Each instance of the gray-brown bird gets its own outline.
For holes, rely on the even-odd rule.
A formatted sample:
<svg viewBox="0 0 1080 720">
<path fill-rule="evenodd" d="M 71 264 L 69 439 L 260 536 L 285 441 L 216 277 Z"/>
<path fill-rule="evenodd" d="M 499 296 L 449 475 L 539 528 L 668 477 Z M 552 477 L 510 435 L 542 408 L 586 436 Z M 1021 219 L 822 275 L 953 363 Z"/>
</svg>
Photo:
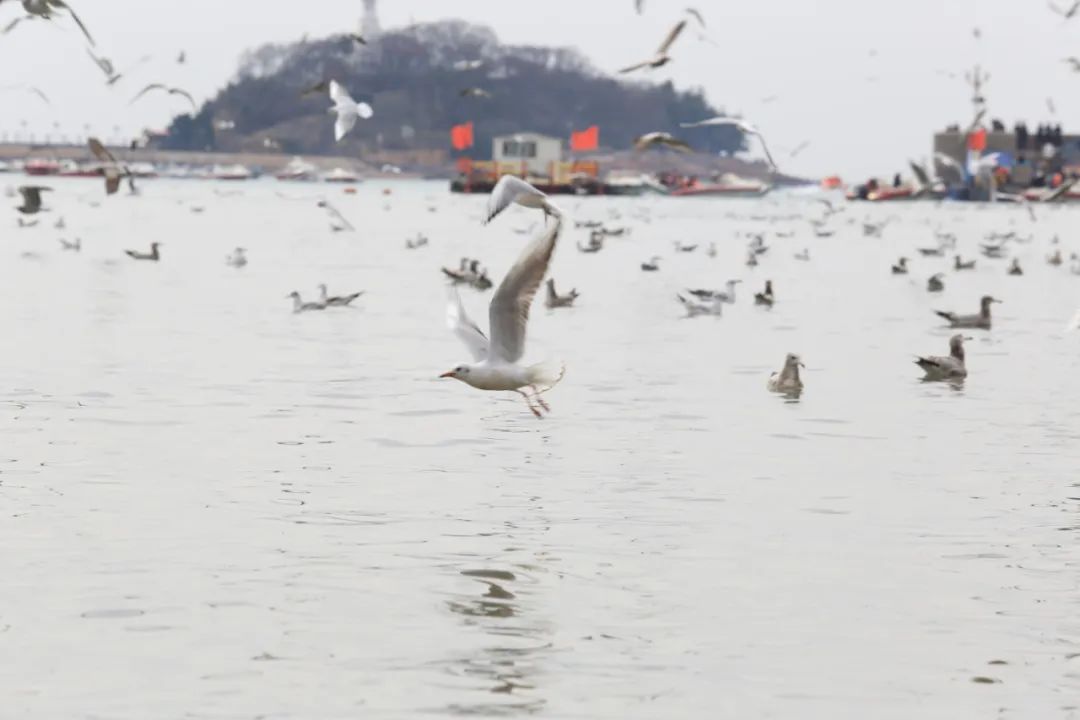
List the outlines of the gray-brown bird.
<svg viewBox="0 0 1080 720">
<path fill-rule="evenodd" d="M 16 208 L 21 214 L 31 215 L 35 214 L 43 210 L 41 192 L 52 191 L 52 188 L 43 186 L 20 186 L 18 190 L 23 199 L 22 205 Z"/>
</svg>

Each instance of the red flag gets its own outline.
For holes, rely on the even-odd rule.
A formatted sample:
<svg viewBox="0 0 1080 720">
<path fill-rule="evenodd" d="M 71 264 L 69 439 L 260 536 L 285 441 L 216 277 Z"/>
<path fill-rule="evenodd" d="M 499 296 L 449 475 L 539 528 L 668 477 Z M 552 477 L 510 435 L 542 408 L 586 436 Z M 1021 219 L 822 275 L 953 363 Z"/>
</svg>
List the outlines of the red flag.
<svg viewBox="0 0 1080 720">
<path fill-rule="evenodd" d="M 460 151 L 464 150 L 474 145 L 473 124 L 471 121 L 460 125 L 453 126 L 451 130 L 451 142 L 454 149 Z"/>
<path fill-rule="evenodd" d="M 968 139 L 967 146 L 969 150 L 980 152 L 985 151 L 987 144 L 987 132 L 985 128 L 981 128 L 968 135 Z"/>
<path fill-rule="evenodd" d="M 583 131 L 577 132 L 573 132 L 571 136 L 571 151 L 597 151 L 599 143 L 599 128 L 595 125 Z"/>
</svg>

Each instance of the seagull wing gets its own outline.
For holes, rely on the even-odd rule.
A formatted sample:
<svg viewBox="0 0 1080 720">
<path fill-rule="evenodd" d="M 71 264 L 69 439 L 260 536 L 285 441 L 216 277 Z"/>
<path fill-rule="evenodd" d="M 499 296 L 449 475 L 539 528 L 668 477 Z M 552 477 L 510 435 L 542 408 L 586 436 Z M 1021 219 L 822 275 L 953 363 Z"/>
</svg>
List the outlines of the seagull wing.
<svg viewBox="0 0 1080 720">
<path fill-rule="evenodd" d="M 638 14 L 642 14 L 644 7 L 644 0 L 635 0 L 635 9 Z"/>
<path fill-rule="evenodd" d="M 932 186 L 932 182 L 925 168 L 913 161 L 909 161 L 909 165 L 921 188 L 928 188 Z"/>
<path fill-rule="evenodd" d="M 487 357 L 489 350 L 489 342 L 482 330 L 468 317 L 456 288 L 451 288 L 449 292 L 449 298 L 446 317 L 448 326 L 466 346 L 475 361 L 480 361 Z"/>
<path fill-rule="evenodd" d="M 88 144 L 89 148 L 96 158 L 101 162 L 106 162 L 114 164 L 117 162 L 115 158 L 104 146 L 97 138 L 91 137 L 88 140 Z"/>
<path fill-rule="evenodd" d="M 657 56 L 665 56 L 675 41 L 685 28 L 687 23 L 686 20 L 682 20 L 674 26 L 657 51 Z"/>
<path fill-rule="evenodd" d="M 334 80 L 331 80 L 329 84 L 329 94 L 331 99 L 337 104 L 352 104 L 354 101 L 347 91 L 338 83 Z"/>
<path fill-rule="evenodd" d="M 6 34 L 13 30 L 19 23 L 26 19 L 26 16 L 20 16 L 11 21 L 4 29 L 2 33 Z"/>
<path fill-rule="evenodd" d="M 51 105 L 51 102 L 47 96 L 39 89 L 35 87 L 31 87 L 27 90 L 35 94 L 43 100 L 47 104 Z"/>
<path fill-rule="evenodd" d="M 327 210 L 328 213 L 334 218 L 338 220 L 346 226 L 349 230 L 353 230 L 355 228 L 349 222 L 336 208 L 326 201 L 321 201 L 320 206 Z"/>
<path fill-rule="evenodd" d="M 173 95 L 178 95 L 183 97 L 187 99 L 191 105 L 193 110 L 197 110 L 197 105 L 194 99 L 190 93 L 180 88 L 171 88 L 167 91 Z"/>
<path fill-rule="evenodd" d="M 700 24 L 702 28 L 706 27 L 706 23 L 703 16 L 700 11 L 692 7 L 685 8 L 686 13 L 694 17 Z"/>
<path fill-rule="evenodd" d="M 167 89 L 166 86 L 160 83 L 152 83 L 143 88 L 130 102 L 129 104 L 133 104 L 145 95 L 151 91 Z"/>
<path fill-rule="evenodd" d="M 651 61 L 646 61 L 624 68 L 623 68 L 618 71 L 620 74 L 624 74 L 632 72 L 637 70 L 642 69 L 651 65 Z"/>
<path fill-rule="evenodd" d="M 686 142 L 682 140 L 669 135 L 660 139 L 660 142 L 674 149 L 684 152 L 693 152 L 693 148 Z"/>
<path fill-rule="evenodd" d="M 680 127 L 687 128 L 693 128 L 714 126 L 727 125 L 737 125 L 738 121 L 732 118 L 718 116 L 716 117 L 690 123 L 680 123 Z"/>
<path fill-rule="evenodd" d="M 492 190 L 488 200 L 487 214 L 484 224 L 488 223 L 492 220 L 522 195 L 530 195 L 546 199 L 546 195 L 527 182 L 515 176 L 509 175 L 503 175 Z"/>
<path fill-rule="evenodd" d="M 770 165 L 774 172 L 779 170 L 775 162 L 769 150 L 764 137 L 760 132 L 755 131 L 751 133 L 757 136 Z"/>
<path fill-rule="evenodd" d="M 499 286 L 491 302 L 489 313 L 491 336 L 491 353 L 493 358 L 508 363 L 516 363 L 524 354 L 526 332 L 531 305 L 547 271 L 561 231 L 562 220 L 558 216 L 550 228 L 530 243 Z"/>
<path fill-rule="evenodd" d="M 97 46 L 93 38 L 81 20 L 71 7 L 61 0 L 51 0 L 52 5 L 66 9 L 76 23 L 87 39 L 91 46 Z"/>
<path fill-rule="evenodd" d="M 338 142 L 355 126 L 358 114 L 349 110 L 339 110 L 334 128 L 335 134 L 335 141 Z"/>
</svg>

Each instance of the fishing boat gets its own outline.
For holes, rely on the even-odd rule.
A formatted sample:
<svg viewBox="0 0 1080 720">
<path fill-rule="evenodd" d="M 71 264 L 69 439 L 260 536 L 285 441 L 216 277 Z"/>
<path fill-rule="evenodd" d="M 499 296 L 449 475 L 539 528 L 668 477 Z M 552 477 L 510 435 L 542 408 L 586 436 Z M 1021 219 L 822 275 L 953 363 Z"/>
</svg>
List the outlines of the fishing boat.
<svg viewBox="0 0 1080 720">
<path fill-rule="evenodd" d="M 211 171 L 211 177 L 216 180 L 233 181 L 237 181 L 250 180 L 256 176 L 249 168 L 239 164 L 227 166 L 215 165 Z"/>
<path fill-rule="evenodd" d="M 355 183 L 359 182 L 358 176 L 352 172 L 340 167 L 336 167 L 329 172 L 323 175 L 323 181 L 330 183 Z"/>
<path fill-rule="evenodd" d="M 287 165 L 278 172 L 275 176 L 278 180 L 297 181 L 313 181 L 317 179 L 318 167 L 298 156 L 292 158 Z"/>
<path fill-rule="evenodd" d="M 772 186 L 760 181 L 743 179 L 731 174 L 725 174 L 716 181 L 711 183 L 693 182 L 673 187 L 669 194 L 674 197 L 739 197 L 743 198 L 762 197 L 771 191 Z"/>
<path fill-rule="evenodd" d="M 27 175 L 36 176 L 46 176 L 57 175 L 60 171 L 61 167 L 59 163 L 55 161 L 39 159 L 33 159 L 26 161 L 24 167 L 24 171 Z"/>
</svg>

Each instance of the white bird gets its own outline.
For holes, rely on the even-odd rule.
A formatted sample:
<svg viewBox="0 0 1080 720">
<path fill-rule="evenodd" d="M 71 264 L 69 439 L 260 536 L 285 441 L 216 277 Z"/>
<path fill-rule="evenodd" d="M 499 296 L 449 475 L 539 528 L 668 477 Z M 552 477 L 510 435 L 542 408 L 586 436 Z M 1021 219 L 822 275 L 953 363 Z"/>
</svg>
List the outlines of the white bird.
<svg viewBox="0 0 1080 720">
<path fill-rule="evenodd" d="M 366 102 L 355 102 L 345 89 L 333 79 L 329 84 L 329 96 L 335 104 L 329 109 L 329 113 L 336 113 L 337 117 L 334 128 L 335 132 L 335 141 L 340 141 L 355 125 L 357 118 L 370 119 L 373 115 L 373 109 Z"/>
<path fill-rule="evenodd" d="M 563 378 L 564 368 L 562 362 L 548 362 L 526 366 L 519 363 L 525 352 L 526 332 L 531 305 L 549 267 L 562 227 L 562 217 L 556 214 L 553 225 L 528 245 L 497 289 L 489 307 L 490 340 L 467 315 L 457 292 L 452 289 L 447 314 L 448 325 L 465 344 L 472 355 L 474 363 L 459 365 L 439 377 L 459 380 L 477 389 L 491 391 L 513 391 L 524 397 L 529 409 L 536 417 L 542 417 L 542 411 L 551 411 L 540 395 L 555 386 Z"/>
<path fill-rule="evenodd" d="M 320 300 L 323 305 L 329 307 L 344 307 L 348 306 L 355 300 L 364 294 L 364 291 L 359 291 L 343 296 L 328 296 L 327 286 L 324 284 L 319 284 L 320 296 Z"/>
<path fill-rule="evenodd" d="M 715 297 L 707 302 L 703 302 L 688 298 L 680 294 L 675 295 L 687 312 L 687 317 L 696 317 L 702 315 L 707 315 L 722 316 L 723 300 L 719 297 Z"/>
<path fill-rule="evenodd" d="M 685 28 L 687 24 L 687 20 L 681 20 L 671 30 L 658 49 L 653 57 L 647 60 L 619 70 L 623 74 L 646 68 L 655 69 L 663 66 L 671 61 L 668 52 L 675 41 Z"/>
<path fill-rule="evenodd" d="M 321 302 L 303 302 L 298 291 L 293 291 L 286 297 L 293 300 L 293 313 L 299 313 L 313 311 L 321 311 L 326 309 L 326 304 Z"/>
<path fill-rule="evenodd" d="M 736 299 L 735 289 L 737 285 L 742 281 L 734 278 L 726 282 L 725 291 L 721 291 L 705 289 L 689 289 L 688 293 L 702 300 L 718 300 L 723 303 L 734 304 Z"/>
<path fill-rule="evenodd" d="M 1067 330 L 1071 331 L 1075 331 L 1080 330 L 1080 310 L 1079 308 L 1076 314 L 1068 325 Z"/>
<path fill-rule="evenodd" d="M 757 137 L 759 141 L 771 167 L 774 172 L 778 171 L 778 167 L 775 162 L 769 150 L 765 139 L 760 130 L 756 127 L 736 118 L 721 116 L 715 117 L 691 123 L 681 123 L 680 126 L 684 128 L 691 128 L 725 126 L 729 126 L 737 128 L 740 132 Z"/>
<path fill-rule="evenodd" d="M 226 259 L 226 264 L 231 267 L 238 268 L 244 268 L 248 263 L 246 256 L 246 249 L 238 246 Z"/>
<path fill-rule="evenodd" d="M 528 208 L 541 209 L 546 216 L 562 217 L 562 211 L 550 201 L 547 196 L 527 182 L 511 175 L 504 175 L 497 182 L 489 197 L 486 216 L 483 222 L 486 225 L 510 205 L 515 203 Z"/>
</svg>

